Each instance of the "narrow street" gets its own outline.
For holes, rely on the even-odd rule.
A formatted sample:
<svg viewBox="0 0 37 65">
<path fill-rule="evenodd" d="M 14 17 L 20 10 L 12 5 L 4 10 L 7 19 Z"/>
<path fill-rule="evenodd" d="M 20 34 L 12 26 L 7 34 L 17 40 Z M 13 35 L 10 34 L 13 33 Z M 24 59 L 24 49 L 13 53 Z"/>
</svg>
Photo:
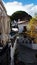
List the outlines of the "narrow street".
<svg viewBox="0 0 37 65">
<path fill-rule="evenodd" d="M 16 38 L 13 48 L 12 47 L 11 45 L 11 65 L 14 65 L 14 54 L 16 46 L 16 40 L 17 40 Z"/>
</svg>

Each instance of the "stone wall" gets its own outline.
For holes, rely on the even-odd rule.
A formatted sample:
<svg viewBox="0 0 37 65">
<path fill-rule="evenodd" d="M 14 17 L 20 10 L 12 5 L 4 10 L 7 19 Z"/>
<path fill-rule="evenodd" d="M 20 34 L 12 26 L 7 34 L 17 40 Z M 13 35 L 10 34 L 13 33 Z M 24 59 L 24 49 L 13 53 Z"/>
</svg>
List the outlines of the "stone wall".
<svg viewBox="0 0 37 65">
<path fill-rule="evenodd" d="M 6 10 L 1 0 L 0 2 L 0 32 L 1 36 L 0 34 L 1 43 L 5 44 L 8 40 L 8 35 L 10 32 L 10 19 L 7 14 Z"/>
</svg>

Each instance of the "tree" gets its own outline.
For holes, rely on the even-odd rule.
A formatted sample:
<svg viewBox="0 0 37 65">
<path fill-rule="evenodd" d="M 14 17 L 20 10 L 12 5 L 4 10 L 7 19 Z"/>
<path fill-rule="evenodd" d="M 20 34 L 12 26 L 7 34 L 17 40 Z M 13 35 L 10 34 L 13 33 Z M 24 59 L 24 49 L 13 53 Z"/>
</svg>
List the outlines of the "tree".
<svg viewBox="0 0 37 65">
<path fill-rule="evenodd" d="M 11 21 L 14 20 L 18 21 L 18 19 L 22 20 L 26 20 L 24 19 L 29 20 L 32 18 L 29 14 L 24 11 L 17 11 L 13 13 L 11 17 L 10 16 Z"/>
<path fill-rule="evenodd" d="M 27 35 L 28 33 L 31 38 L 36 38 L 34 39 L 37 44 L 37 18 L 35 17 L 36 18 L 32 18 L 27 26 L 27 31 L 28 29 Z M 30 32 L 29 33 L 29 31 L 30 31 Z"/>
</svg>

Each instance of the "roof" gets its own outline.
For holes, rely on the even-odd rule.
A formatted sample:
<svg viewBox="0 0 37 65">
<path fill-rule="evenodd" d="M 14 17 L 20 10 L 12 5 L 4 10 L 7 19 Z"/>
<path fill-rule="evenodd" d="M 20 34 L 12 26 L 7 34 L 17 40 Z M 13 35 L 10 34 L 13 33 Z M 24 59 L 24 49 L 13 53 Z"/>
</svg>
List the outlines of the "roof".
<svg viewBox="0 0 37 65">
<path fill-rule="evenodd" d="M 25 24 L 29 22 L 26 21 L 19 21 L 18 24 Z"/>
<path fill-rule="evenodd" d="M 0 0 L 0 3 L 1 5 L 5 11 L 7 14 L 7 12 L 3 3 L 2 0 Z"/>
</svg>

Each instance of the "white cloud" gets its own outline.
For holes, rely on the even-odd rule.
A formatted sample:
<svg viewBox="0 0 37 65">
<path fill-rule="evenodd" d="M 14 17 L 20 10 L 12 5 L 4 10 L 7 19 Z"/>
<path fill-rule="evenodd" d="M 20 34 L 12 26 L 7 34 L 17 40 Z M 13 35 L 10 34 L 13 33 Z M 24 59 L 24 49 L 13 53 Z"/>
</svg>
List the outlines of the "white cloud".
<svg viewBox="0 0 37 65">
<path fill-rule="evenodd" d="M 35 5 L 32 3 L 33 4 L 28 4 L 24 5 L 20 2 L 15 1 L 13 2 L 4 3 L 5 7 L 6 7 L 7 13 L 8 15 L 12 15 L 13 13 L 20 10 L 25 11 L 31 15 L 34 16 L 35 12 L 37 12 L 37 5 Z"/>
</svg>

